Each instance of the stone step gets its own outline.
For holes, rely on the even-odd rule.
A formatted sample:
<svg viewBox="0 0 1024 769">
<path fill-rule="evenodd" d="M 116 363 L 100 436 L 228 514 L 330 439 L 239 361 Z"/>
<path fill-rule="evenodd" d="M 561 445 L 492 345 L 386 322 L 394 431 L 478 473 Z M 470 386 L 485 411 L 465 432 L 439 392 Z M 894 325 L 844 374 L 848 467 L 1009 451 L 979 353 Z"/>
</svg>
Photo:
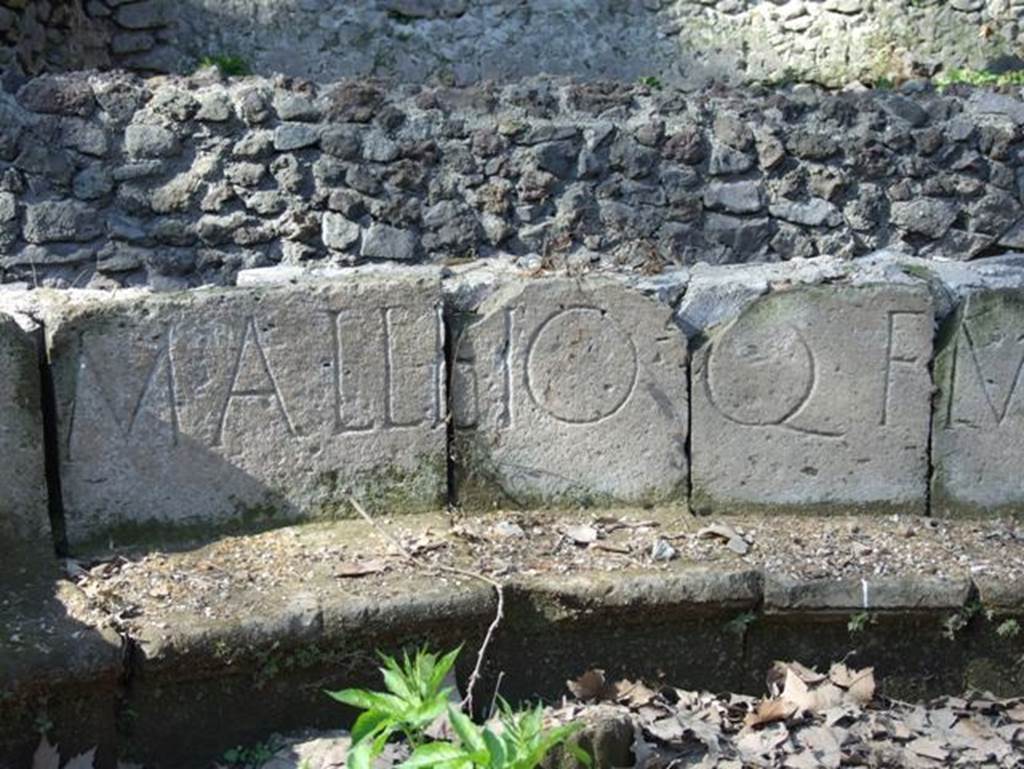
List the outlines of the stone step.
<svg viewBox="0 0 1024 769">
<path fill-rule="evenodd" d="M 36 604 L 33 592 L 19 590 L 20 603 L 7 609 L 4 628 L 17 628 L 19 642 L 5 647 L 0 707 L 0 767 L 30 753 L 37 738 L 33 722 L 49 719 L 66 750 L 82 750 L 99 741 L 104 762 L 117 754 L 155 767 L 194 767 L 236 745 L 257 743 L 273 732 L 342 726 L 354 715 L 324 698 L 323 689 L 378 684 L 374 651 L 425 643 L 441 650 L 465 643 L 457 672 L 463 687 L 497 605 L 496 590 L 475 572 L 501 583 L 505 611 L 487 653 L 476 700 L 488 702 L 501 675 L 500 692 L 508 698 L 560 697 L 564 681 L 595 665 L 612 675 L 670 680 L 679 686 L 760 693 L 763 673 L 775 658 L 822 664 L 848 657 L 855 665 L 874 665 L 889 697 L 925 697 L 975 686 L 1009 695 L 1024 690 L 1020 660 L 1024 650 L 1024 529 L 1006 520 L 937 521 L 917 516 L 836 518 L 823 522 L 800 516 L 716 518 L 720 534 L 708 537 L 705 520 L 679 509 L 660 508 L 445 516 L 430 514 L 295 526 L 167 551 L 122 551 L 68 566 L 72 578 L 38 580 L 52 598 Z M 726 527 L 749 545 L 743 556 L 721 537 Z"/>
<path fill-rule="evenodd" d="M 962 264 L 881 254 L 854 262 L 821 258 L 775 265 L 706 267 L 647 278 L 612 275 L 527 277 L 505 263 L 446 270 L 426 268 L 244 273 L 239 287 L 175 293 L 8 291 L 0 295 L 0 311 L 38 326 L 33 333 L 5 320 L 5 382 L 4 439 L 17 469 L 0 479 L 3 498 L 18 500 L 17 528 L 45 525 L 41 410 L 51 417 L 55 519 L 73 548 L 205 534 L 351 515 L 353 496 L 375 512 L 422 512 L 452 503 L 472 509 L 681 503 L 699 512 L 897 512 L 951 516 L 1016 512 L 1024 499 L 1017 469 L 1024 459 L 1021 394 L 1024 257 L 1003 257 Z M 53 399 L 44 401 L 30 336 L 44 331 Z"/>
</svg>

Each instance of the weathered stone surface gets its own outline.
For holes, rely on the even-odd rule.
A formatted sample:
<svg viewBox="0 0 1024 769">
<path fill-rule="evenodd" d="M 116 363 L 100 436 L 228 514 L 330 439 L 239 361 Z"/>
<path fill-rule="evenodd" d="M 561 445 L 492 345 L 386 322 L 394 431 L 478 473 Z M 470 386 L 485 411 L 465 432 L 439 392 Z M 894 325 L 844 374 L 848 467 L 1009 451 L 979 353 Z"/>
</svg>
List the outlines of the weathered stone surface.
<svg viewBox="0 0 1024 769">
<path fill-rule="evenodd" d="M 140 124 L 128 125 L 125 131 L 125 149 L 130 156 L 140 158 L 148 158 L 169 157 L 177 154 L 180 148 L 176 137 L 172 132 L 160 126 Z"/>
<path fill-rule="evenodd" d="M 938 392 L 933 420 L 933 459 L 932 504 L 934 513 L 949 515 L 1016 512 L 1024 505 L 1024 486 L 1021 482 L 1021 468 L 1024 464 L 1024 387 L 1021 382 L 1024 365 L 1024 291 L 1020 288 L 972 288 L 944 328 L 943 343 L 936 357 L 935 376 Z"/>
<path fill-rule="evenodd" d="M 343 250 L 353 245 L 360 239 L 360 228 L 358 224 L 349 220 L 341 214 L 326 212 L 324 216 L 322 226 L 322 238 L 325 245 L 332 249 Z"/>
<path fill-rule="evenodd" d="M 927 289 L 915 284 L 866 285 L 807 286 L 777 291 L 752 301 L 738 317 L 708 332 L 708 341 L 695 356 L 692 383 L 692 506 L 698 511 L 794 509 L 821 512 L 857 509 L 924 513 L 926 490 L 933 310 Z"/>
<path fill-rule="evenodd" d="M 4 467 L 0 477 L 0 546 L 14 551 L 27 544 L 41 550 L 50 543 L 43 445 L 43 430 L 36 330 L 24 318 L 20 322 L 11 315 L 0 312 L 0 453 Z M 5 571 L 0 564 L 0 582 Z"/>
<path fill-rule="evenodd" d="M 853 611 L 960 608 L 965 605 L 971 593 L 972 583 L 968 577 L 940 578 L 917 575 L 913 576 L 826 580 L 800 580 L 768 575 L 764 585 L 764 606 L 767 611 L 795 611 L 820 610 Z"/>
<path fill-rule="evenodd" d="M 455 429 L 454 457 L 457 495 L 461 503 L 478 508 L 507 503 L 526 505 L 670 501 L 684 498 L 687 475 L 685 444 L 687 431 L 686 342 L 672 322 L 670 309 L 615 281 L 552 279 L 510 281 L 476 306 L 457 309 L 451 400 Z"/>
<path fill-rule="evenodd" d="M 367 228 L 362 240 L 361 256 L 368 258 L 384 259 L 404 261 L 415 260 L 417 252 L 416 239 L 413 232 L 382 224 L 376 224 Z"/>
<path fill-rule="evenodd" d="M 348 488 L 367 505 L 398 512 L 435 508 L 443 503 L 445 484 L 445 424 L 443 338 L 437 273 L 419 272 L 382 281 L 366 277 L 328 283 L 157 295 L 83 292 L 47 297 L 43 307 L 56 387 L 63 489 L 69 541 L 83 542 L 106 536 L 142 538 L 171 527 L 278 522 L 346 514 Z"/>
<path fill-rule="evenodd" d="M 91 206 L 75 201 L 50 201 L 28 205 L 25 210 L 24 236 L 27 241 L 35 244 L 60 241 L 83 242 L 93 239 L 103 232 L 103 222 L 96 216 L 96 212 Z"/>
</svg>

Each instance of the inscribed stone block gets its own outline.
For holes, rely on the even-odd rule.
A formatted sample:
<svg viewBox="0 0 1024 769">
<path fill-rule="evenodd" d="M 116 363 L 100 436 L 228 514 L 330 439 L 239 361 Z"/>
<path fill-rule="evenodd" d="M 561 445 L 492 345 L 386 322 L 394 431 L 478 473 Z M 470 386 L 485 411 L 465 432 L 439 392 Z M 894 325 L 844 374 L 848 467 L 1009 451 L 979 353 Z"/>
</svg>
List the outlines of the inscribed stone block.
<svg viewBox="0 0 1024 769">
<path fill-rule="evenodd" d="M 804 510 L 809 512 L 878 511 L 925 513 L 928 439 L 931 385 L 928 367 L 932 348 L 933 311 L 928 291 L 916 285 L 826 285 L 780 290 L 753 301 L 734 319 L 708 332 L 708 342 L 695 354 L 692 388 L 692 504 L 697 512 Z"/>
<path fill-rule="evenodd" d="M 470 312 L 455 315 L 452 399 L 456 493 L 460 503 L 470 507 L 667 502 L 685 499 L 688 467 L 685 450 L 688 423 L 686 339 L 671 320 L 671 309 L 614 280 L 553 278 L 509 281 Z"/>
</svg>

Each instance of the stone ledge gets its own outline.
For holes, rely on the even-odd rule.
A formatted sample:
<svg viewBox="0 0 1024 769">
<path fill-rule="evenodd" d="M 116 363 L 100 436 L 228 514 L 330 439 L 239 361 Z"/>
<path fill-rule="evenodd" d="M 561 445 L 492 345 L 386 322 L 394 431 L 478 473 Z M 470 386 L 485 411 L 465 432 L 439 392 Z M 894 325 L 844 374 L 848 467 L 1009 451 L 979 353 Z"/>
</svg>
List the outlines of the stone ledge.
<svg viewBox="0 0 1024 769">
<path fill-rule="evenodd" d="M 765 581 L 764 594 L 764 609 L 768 612 L 823 611 L 862 612 L 899 610 L 959 610 L 965 606 L 973 588 L 971 580 L 965 577 L 958 579 L 939 579 L 928 577 L 865 578 L 858 580 L 795 580 L 768 576 Z M 1023 602 L 1017 608 L 1024 608 Z"/>
<path fill-rule="evenodd" d="M 209 544 L 190 551 L 158 553 L 95 565 L 79 587 L 51 579 L 43 588 L 66 597 L 65 618 L 49 657 L 34 665 L 32 674 L 70 693 L 90 688 L 102 698 L 94 707 L 109 726 L 91 725 L 115 744 L 136 746 L 136 757 L 174 756 L 187 721 L 243 712 L 225 731 L 188 746 L 189 751 L 219 755 L 226 745 L 261 739 L 266 725 L 336 725 L 345 713 L 324 707 L 322 689 L 373 682 L 373 651 L 426 642 L 443 649 L 466 641 L 458 675 L 464 680 L 497 603 L 493 588 L 481 581 L 413 570 L 359 520 L 336 524 L 296 527 Z M 1015 642 L 998 639 L 984 614 L 970 611 L 973 594 L 1000 619 L 1024 616 L 1024 584 L 1019 577 L 993 580 L 964 574 L 974 560 L 954 560 L 952 576 L 906 573 L 889 576 L 867 575 L 870 602 L 863 604 L 860 578 L 840 580 L 785 577 L 761 563 L 780 547 L 763 529 L 754 537 L 756 561 L 696 535 L 703 523 L 675 511 L 620 511 L 613 519 L 620 527 L 601 540 L 609 550 L 586 550 L 574 545 L 544 562 L 537 554 L 562 538 L 549 528 L 581 524 L 566 514 L 516 523 L 530 538 L 513 550 L 514 527 L 496 527 L 494 516 L 464 517 L 455 523 L 434 516 L 394 518 L 380 522 L 410 547 L 421 547 L 424 564 L 446 563 L 473 570 L 480 561 L 505 570 L 506 613 L 485 669 L 485 691 L 504 670 L 507 696 L 558 695 L 551 689 L 589 664 L 633 675 L 653 675 L 662 667 L 679 681 L 757 691 L 765 659 L 804 654 L 813 646 L 836 659 L 857 648 L 861 664 L 879 664 L 890 680 L 917 687 L 923 674 L 915 665 L 920 656 L 900 657 L 910 635 L 919 650 L 932 649 L 941 669 L 928 694 L 966 680 L 968 669 L 990 671 L 1012 658 Z M 672 538 L 683 555 L 667 563 L 638 566 L 614 552 L 656 534 Z M 132 654 L 123 663 L 118 640 L 107 627 L 119 607 L 136 607 L 116 621 L 131 641 Z M 67 673 L 63 643 L 71 644 L 92 661 Z M 22 625 L 41 624 L 40 605 L 26 599 L 19 610 Z M 128 732 L 113 731 L 119 700 L 135 714 Z M 856 637 L 846 628 L 850 616 L 870 613 L 875 621 Z M 886 535 L 877 520 L 866 516 L 848 530 Z M 944 636 L 951 615 L 969 620 L 953 642 Z M 31 749 L 5 737 L 4 750 Z M 130 581 L 117 581 L 117 570 L 130 567 Z M 365 577 L 343 576 L 361 563 Z M 706 552 L 717 560 L 703 564 L 693 559 Z M 82 646 L 90 635 L 105 641 Z"/>
</svg>

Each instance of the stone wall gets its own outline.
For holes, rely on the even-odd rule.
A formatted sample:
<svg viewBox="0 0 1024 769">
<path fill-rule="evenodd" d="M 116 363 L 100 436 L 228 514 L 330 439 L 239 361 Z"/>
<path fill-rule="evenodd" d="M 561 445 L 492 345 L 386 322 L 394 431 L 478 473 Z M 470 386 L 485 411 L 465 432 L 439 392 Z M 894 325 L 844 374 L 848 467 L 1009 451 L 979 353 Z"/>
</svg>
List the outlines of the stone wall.
<svg viewBox="0 0 1024 769">
<path fill-rule="evenodd" d="M 702 513 L 767 512 L 991 515 L 1017 511 L 1024 500 L 1018 469 L 1024 461 L 1021 324 L 1024 317 L 1024 255 L 962 263 L 881 253 L 856 261 L 823 258 L 770 265 L 708 266 L 650 276 L 536 276 L 503 259 L 453 268 L 260 269 L 243 272 L 237 287 L 176 292 L 7 290 L 0 293 L 0 342 L 20 354 L 1 357 L 2 381 L 22 383 L 0 416 L 0 433 L 23 469 L 0 477 L 0 497 L 26 501 L 14 516 L 16 533 L 45 517 L 37 489 L 43 458 L 29 436 L 47 414 L 50 489 L 60 489 L 59 521 L 73 548 L 190 532 L 210 536 L 224 530 L 350 515 L 352 494 L 370 508 L 394 514 L 441 508 L 447 500 L 468 510 L 677 505 Z M 41 391 L 31 336 L 45 333 L 45 370 L 53 390 Z"/>
<path fill-rule="evenodd" d="M 1024 101 L 1005 94 L 966 90 L 959 96 L 922 91 L 825 94 L 815 90 L 668 93 L 634 85 L 534 79 L 508 85 L 464 88 L 405 86 L 390 91 L 372 81 L 345 81 L 320 88 L 290 79 L 143 79 L 125 74 L 41 75 L 0 99 L 0 268 L 3 280 L 59 287 L 152 285 L 161 288 L 230 283 L 239 268 L 318 261 L 342 265 L 371 261 L 446 262 L 511 253 L 525 266 L 612 267 L 653 272 L 675 265 L 786 260 L 824 254 L 852 257 L 883 247 L 962 260 L 1024 247 Z"/>
<path fill-rule="evenodd" d="M 644 76 L 681 84 L 797 79 L 835 85 L 858 79 L 899 78 L 955 67 L 982 67 L 1002 55 L 1021 50 L 1022 0 L 552 0 L 137 0 L 4 0 L 0 5 L 0 32 L 17 47 L 19 66 L 26 71 L 110 65 L 153 72 L 190 72 L 203 56 L 238 55 L 256 72 L 276 72 L 323 81 L 354 75 L 461 84 L 545 73 L 631 80 Z"/>
</svg>

